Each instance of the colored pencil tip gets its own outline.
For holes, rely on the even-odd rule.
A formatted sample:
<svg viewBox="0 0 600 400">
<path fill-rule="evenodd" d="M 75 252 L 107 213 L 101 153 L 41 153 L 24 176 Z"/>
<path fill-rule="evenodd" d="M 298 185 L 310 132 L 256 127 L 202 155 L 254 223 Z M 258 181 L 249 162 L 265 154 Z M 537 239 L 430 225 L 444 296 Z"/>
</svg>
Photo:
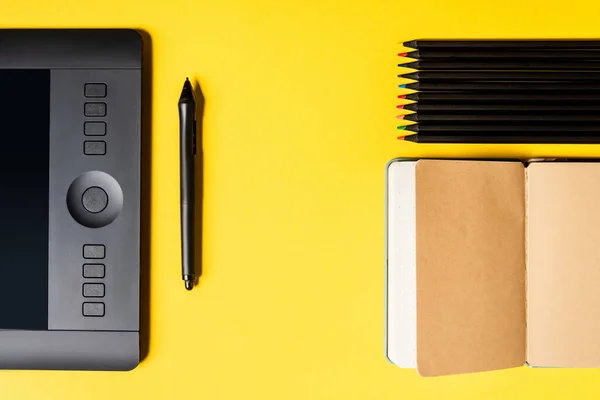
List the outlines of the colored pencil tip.
<svg viewBox="0 0 600 400">
<path fill-rule="evenodd" d="M 398 126 L 397 129 L 400 130 L 405 130 L 406 128 L 406 126 Z"/>
<path fill-rule="evenodd" d="M 404 119 L 405 115 L 400 115 L 396 116 L 396 118 L 401 120 Z"/>
<path fill-rule="evenodd" d="M 404 53 L 399 53 L 398 56 L 401 57 L 406 57 L 407 53 L 406 52 Z"/>
<path fill-rule="evenodd" d="M 406 136 L 400 136 L 396 139 L 400 140 L 404 140 Z"/>
<path fill-rule="evenodd" d="M 403 85 L 399 85 L 400 90 L 401 89 L 405 89 L 407 85 L 405 84 L 401 84 Z"/>
<path fill-rule="evenodd" d="M 419 61 L 411 61 L 411 62 L 400 64 L 397 65 L 400 67 L 414 69 L 418 70 L 419 68 Z"/>
<path fill-rule="evenodd" d="M 398 95 L 398 99 L 405 99 L 406 97 L 406 95 Z"/>
<path fill-rule="evenodd" d="M 417 46 L 417 41 L 415 40 L 410 40 L 412 41 L 407 41 L 403 43 L 403 46 L 409 48 L 416 48 Z"/>
<path fill-rule="evenodd" d="M 405 105 L 397 105 L 396 108 L 401 109 L 403 109 Z"/>
</svg>

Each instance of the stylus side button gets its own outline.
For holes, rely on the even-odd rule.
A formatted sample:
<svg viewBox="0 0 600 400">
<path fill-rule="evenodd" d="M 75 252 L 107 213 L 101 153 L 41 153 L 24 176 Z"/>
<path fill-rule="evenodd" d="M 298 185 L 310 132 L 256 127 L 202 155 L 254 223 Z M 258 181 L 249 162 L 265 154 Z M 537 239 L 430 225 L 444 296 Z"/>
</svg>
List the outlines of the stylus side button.
<svg viewBox="0 0 600 400">
<path fill-rule="evenodd" d="M 85 141 L 84 144 L 84 154 L 87 155 L 105 155 L 106 153 L 106 142 L 102 141 Z"/>
<path fill-rule="evenodd" d="M 84 104 L 84 115 L 87 117 L 102 117 L 106 116 L 107 113 L 106 108 L 106 103 L 100 102 L 89 102 Z"/>
<path fill-rule="evenodd" d="M 84 264 L 83 267 L 83 277 L 86 278 L 104 278 L 105 276 L 105 265 L 103 264 Z"/>
<path fill-rule="evenodd" d="M 84 297 L 94 297 L 98 298 L 106 296 L 105 295 L 105 285 L 100 283 L 84 283 L 82 289 L 82 293 Z"/>
<path fill-rule="evenodd" d="M 83 302 L 82 312 L 83 316 L 90 317 L 103 317 L 105 314 L 105 304 L 100 302 L 85 302 L 84 304 Z"/>
<path fill-rule="evenodd" d="M 85 85 L 84 91 L 85 97 L 92 98 L 102 98 L 106 97 L 107 91 L 107 85 L 103 83 L 89 83 Z"/>
<path fill-rule="evenodd" d="M 94 121 L 92 122 L 85 122 L 84 125 L 84 134 L 87 136 L 102 136 L 106 135 L 106 122 Z"/>
<path fill-rule="evenodd" d="M 93 245 L 89 244 L 91 245 L 84 245 L 83 248 L 83 258 L 88 259 L 104 259 L 105 257 L 105 246 L 103 245 Z"/>
</svg>

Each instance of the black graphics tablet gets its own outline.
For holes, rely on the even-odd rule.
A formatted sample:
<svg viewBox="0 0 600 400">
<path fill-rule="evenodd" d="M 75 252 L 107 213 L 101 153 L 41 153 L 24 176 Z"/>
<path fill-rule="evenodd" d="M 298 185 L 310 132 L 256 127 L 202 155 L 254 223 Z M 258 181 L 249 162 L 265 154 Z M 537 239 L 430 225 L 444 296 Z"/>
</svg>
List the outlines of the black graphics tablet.
<svg viewBox="0 0 600 400">
<path fill-rule="evenodd" d="M 140 208 L 142 39 L 134 30 L 0 30 L 0 179 L 2 186 L 0 201 L 0 369 L 128 370 L 139 363 Z"/>
</svg>

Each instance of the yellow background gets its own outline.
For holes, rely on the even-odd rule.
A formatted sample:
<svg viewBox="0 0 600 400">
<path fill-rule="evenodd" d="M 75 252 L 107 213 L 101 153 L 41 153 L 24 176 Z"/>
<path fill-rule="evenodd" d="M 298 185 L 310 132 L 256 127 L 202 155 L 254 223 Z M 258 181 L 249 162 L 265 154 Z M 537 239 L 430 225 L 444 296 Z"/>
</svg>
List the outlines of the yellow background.
<svg viewBox="0 0 600 400">
<path fill-rule="evenodd" d="M 398 143 L 395 125 L 398 41 L 422 37 L 600 37 L 600 3 L 581 1 L 506 1 L 278 0 L 116 0 L 94 1 L 66 0 L 0 0 L 0 27 L 133 27 L 146 30 L 152 37 L 153 56 L 151 232 L 151 323 L 149 356 L 134 372 L 124 373 L 0 371 L 0 399 L 406 399 L 597 398 L 600 394 L 600 370 L 518 369 L 434 379 L 420 379 L 413 370 L 401 370 L 385 361 L 383 351 L 384 166 L 392 157 L 421 155 L 522 156 L 572 154 L 599 155 L 597 147 L 432 147 Z M 180 276 L 179 237 L 178 119 L 176 103 L 186 74 L 201 82 L 207 101 L 204 124 L 205 174 L 204 275 L 194 292 L 185 292 Z"/>
</svg>

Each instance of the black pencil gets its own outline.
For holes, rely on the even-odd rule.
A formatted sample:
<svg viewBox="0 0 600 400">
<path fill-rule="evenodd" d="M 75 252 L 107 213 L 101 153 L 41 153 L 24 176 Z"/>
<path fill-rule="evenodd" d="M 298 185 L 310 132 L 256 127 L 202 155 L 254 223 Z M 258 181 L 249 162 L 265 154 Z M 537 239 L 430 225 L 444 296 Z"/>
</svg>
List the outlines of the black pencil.
<svg viewBox="0 0 600 400">
<path fill-rule="evenodd" d="M 483 124 L 416 124 L 398 127 L 398 129 L 410 132 L 415 132 L 431 134 L 442 134 L 455 132 L 465 134 L 469 132 L 494 132 L 498 134 L 499 132 L 513 133 L 518 132 L 524 135 L 530 133 L 536 132 L 540 133 L 555 132 L 596 134 L 600 134 L 600 124 L 595 123 L 591 124 L 558 124 L 554 123 L 548 124 L 516 125 L 504 125 L 487 123 Z"/>
<path fill-rule="evenodd" d="M 495 61 L 466 61 L 442 60 L 438 61 L 434 60 L 423 60 L 410 62 L 403 64 L 398 64 L 399 67 L 411 68 L 423 71 L 434 70 L 521 70 L 537 70 L 556 71 L 560 70 L 569 71 L 595 70 L 600 71 L 600 61 L 562 60 L 557 60 L 551 63 L 537 60 L 521 60 L 505 61 L 501 60 Z"/>
<path fill-rule="evenodd" d="M 536 136 L 516 135 L 492 135 L 483 134 L 479 135 L 448 135 L 430 136 L 418 135 L 402 136 L 397 139 L 418 143 L 431 144 L 437 143 L 456 144 L 462 143 L 493 144 L 509 144 L 513 143 L 532 144 L 600 144 L 600 136 L 575 136 L 553 135 Z"/>
<path fill-rule="evenodd" d="M 518 59 L 525 60 L 548 59 L 562 60 L 569 59 L 594 60 L 600 60 L 600 51 L 590 50 L 575 50 L 571 51 L 551 50 L 498 50 L 495 51 L 487 49 L 467 49 L 460 51 L 453 49 L 449 49 L 446 51 L 433 49 L 431 50 L 417 50 L 406 53 L 405 57 L 420 60 L 434 60 L 438 59 L 443 60 L 450 58 L 455 59 L 474 59 L 478 60 L 495 59 Z"/>
<path fill-rule="evenodd" d="M 481 48 L 509 49 L 513 48 L 528 49 L 600 49 L 600 40 L 591 39 L 585 40 L 580 40 L 558 39 L 554 40 L 542 39 L 531 39 L 513 40 L 497 39 L 483 40 L 479 39 L 469 40 L 447 40 L 425 39 L 407 41 L 403 43 L 404 47 L 418 49 L 437 49 L 460 48 L 472 49 Z"/>
<path fill-rule="evenodd" d="M 561 90 L 570 91 L 577 90 L 589 92 L 600 92 L 600 84 L 594 84 L 558 82 L 491 82 L 469 83 L 427 83 L 415 82 L 399 86 L 408 89 L 419 91 L 441 91 L 466 92 L 509 91 L 507 92 L 518 91 L 563 91 Z M 556 96 L 560 94 L 553 93 L 552 95 Z"/>
<path fill-rule="evenodd" d="M 509 100 L 506 104 L 424 104 L 416 103 L 397 106 L 401 109 L 417 112 L 421 115 L 446 113 L 459 114 L 467 114 L 471 113 L 478 114 L 485 113 L 496 114 L 506 114 L 510 113 L 519 114 L 527 113 L 536 114 L 562 113 L 585 114 L 600 114 L 600 103 L 593 105 L 580 105 L 563 102 L 556 104 L 515 104 Z"/>
<path fill-rule="evenodd" d="M 600 71 L 596 72 L 565 72 L 543 71 L 441 71 L 418 71 L 399 75 L 400 78 L 416 80 L 421 83 L 434 82 L 474 82 L 478 81 L 513 82 L 521 81 L 530 82 L 565 82 L 579 81 L 592 82 L 596 83 L 600 82 Z"/>
<path fill-rule="evenodd" d="M 512 93 L 508 95 L 504 93 L 460 93 L 438 92 L 426 92 L 414 93 L 398 96 L 407 100 L 416 101 L 421 105 L 428 104 L 439 104 L 446 103 L 455 104 L 459 103 L 463 104 L 506 103 L 512 104 L 517 103 L 523 104 L 530 103 L 536 104 L 543 103 L 558 103 L 563 104 L 582 103 L 600 103 L 600 94 L 596 94 L 579 91 L 573 91 L 565 90 L 554 96 L 549 96 L 546 94 L 524 93 Z"/>
<path fill-rule="evenodd" d="M 499 124 L 504 124 L 529 122 L 538 124 L 543 122 L 564 123 L 600 122 L 600 114 L 582 115 L 577 115 L 561 113 L 541 114 L 529 114 L 517 115 L 511 114 L 507 115 L 495 114 L 441 114 L 437 113 L 433 114 L 426 114 L 416 113 L 407 115 L 401 116 L 403 120 L 414 122 L 425 123 L 430 122 L 449 123 L 453 124 L 458 123 L 462 124 L 467 123 L 492 122 Z M 596 124 L 600 130 L 600 124 Z"/>
</svg>

